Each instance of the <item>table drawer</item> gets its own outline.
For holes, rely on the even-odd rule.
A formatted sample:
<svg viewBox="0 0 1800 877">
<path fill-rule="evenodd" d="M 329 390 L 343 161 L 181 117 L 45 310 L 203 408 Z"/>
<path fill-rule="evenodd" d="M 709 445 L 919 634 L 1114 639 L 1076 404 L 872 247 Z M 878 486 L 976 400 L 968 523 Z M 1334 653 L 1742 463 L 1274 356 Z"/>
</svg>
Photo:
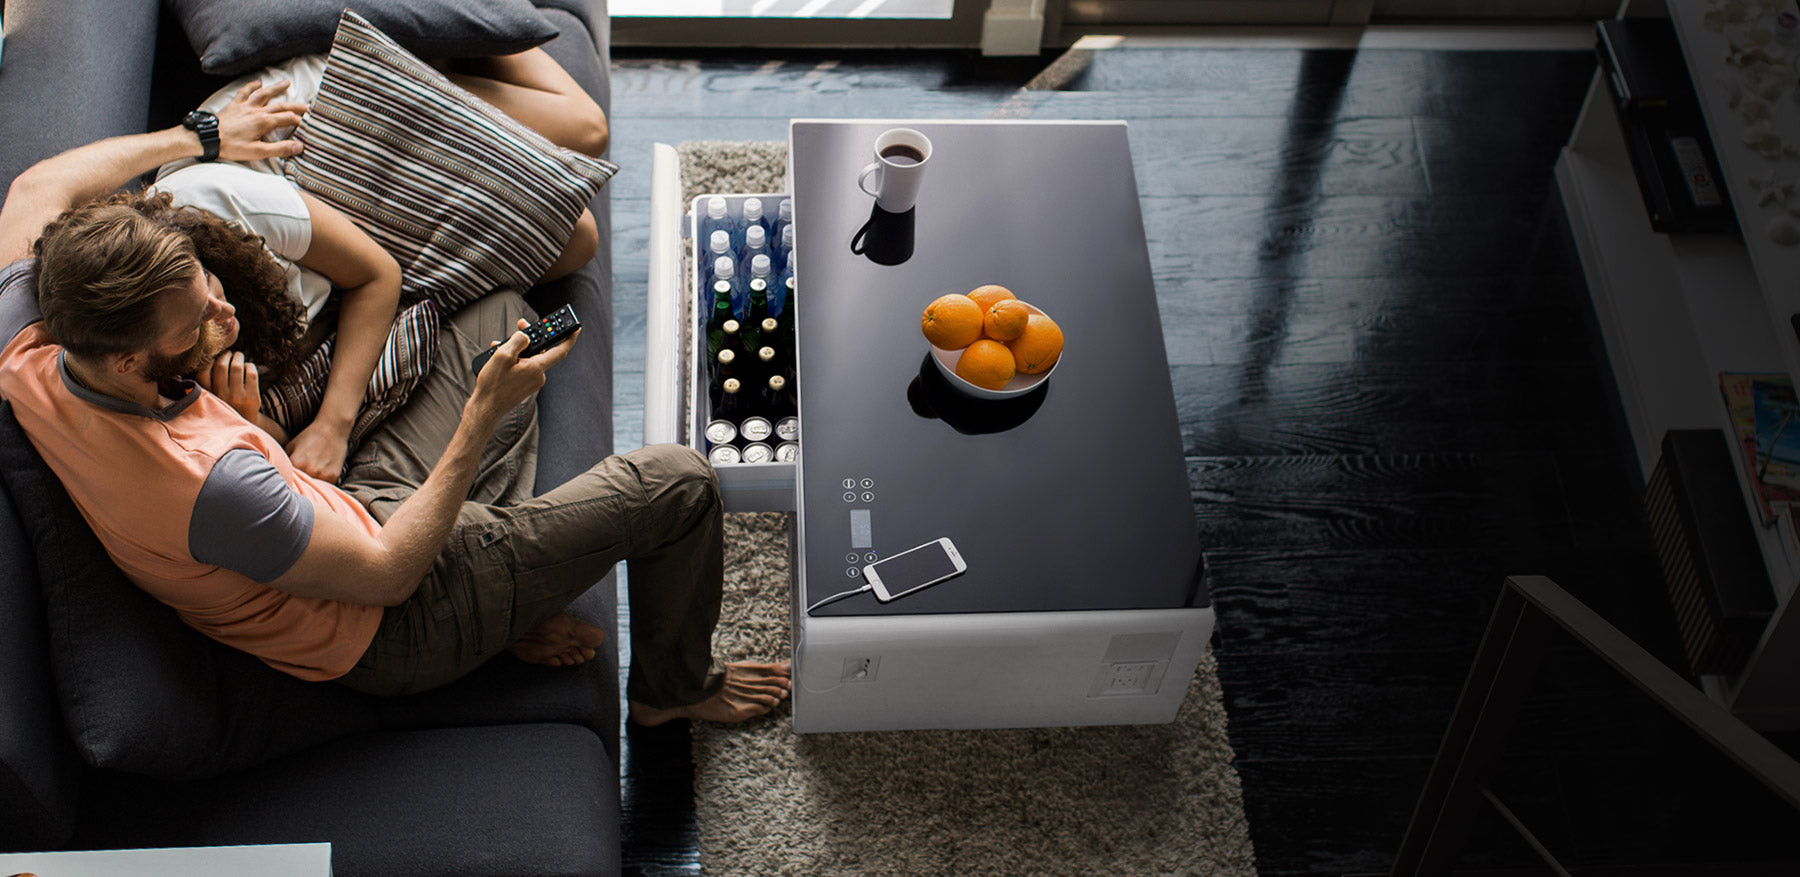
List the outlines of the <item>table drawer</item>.
<svg viewBox="0 0 1800 877">
<path fill-rule="evenodd" d="M 713 421 L 712 372 L 705 331 L 712 292 L 701 283 L 705 270 L 698 255 L 704 244 L 698 231 L 701 196 L 684 205 L 680 196 L 679 159 L 673 146 L 658 143 L 653 152 L 651 222 L 644 403 L 644 444 L 681 443 L 710 456 L 716 445 L 706 437 L 706 426 Z M 795 507 L 795 462 L 731 462 L 714 459 L 727 511 L 792 511 Z M 725 194 L 732 216 L 738 215 L 746 198 L 757 197 L 769 205 L 770 213 L 785 195 L 769 193 Z M 782 441 L 772 435 L 761 444 L 773 451 Z M 764 370 L 759 366 L 742 372 L 761 379 Z M 742 449 L 748 441 L 733 440 L 732 446 Z M 797 400 L 798 386 L 789 389 Z"/>
</svg>

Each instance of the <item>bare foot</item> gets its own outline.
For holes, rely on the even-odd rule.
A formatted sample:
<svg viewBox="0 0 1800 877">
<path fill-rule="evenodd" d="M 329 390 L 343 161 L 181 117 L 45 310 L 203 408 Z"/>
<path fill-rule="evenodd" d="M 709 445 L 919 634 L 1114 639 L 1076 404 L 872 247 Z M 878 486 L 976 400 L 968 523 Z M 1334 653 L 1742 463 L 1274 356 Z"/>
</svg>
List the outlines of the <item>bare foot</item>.
<svg viewBox="0 0 1800 877">
<path fill-rule="evenodd" d="M 743 662 L 726 663 L 725 668 L 725 683 L 716 694 L 703 701 L 683 707 L 658 709 L 634 702 L 630 703 L 630 718 L 639 725 L 653 727 L 678 718 L 694 719 L 722 723 L 742 722 L 765 714 L 789 696 L 791 688 L 791 663 L 786 661 L 775 664 Z"/>
<path fill-rule="evenodd" d="M 548 618 L 508 648 L 511 653 L 524 662 L 554 666 L 571 666 L 585 662 L 595 656 L 597 647 L 605 642 L 605 630 L 575 618 L 565 611 Z"/>
</svg>

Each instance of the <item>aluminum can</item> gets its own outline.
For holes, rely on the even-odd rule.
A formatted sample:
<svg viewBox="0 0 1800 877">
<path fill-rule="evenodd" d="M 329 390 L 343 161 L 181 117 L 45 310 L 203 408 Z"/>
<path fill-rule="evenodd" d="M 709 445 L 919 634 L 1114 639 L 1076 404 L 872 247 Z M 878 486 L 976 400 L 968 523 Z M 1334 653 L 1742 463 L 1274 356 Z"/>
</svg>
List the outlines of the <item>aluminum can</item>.
<svg viewBox="0 0 1800 877">
<path fill-rule="evenodd" d="M 706 426 L 704 432 L 706 439 L 714 445 L 726 445 L 732 443 L 737 436 L 737 427 L 728 420 L 719 419 L 709 422 Z"/>
<path fill-rule="evenodd" d="M 742 421 L 739 428 L 739 433 L 747 442 L 761 442 L 769 438 L 773 433 L 773 426 L 767 418 L 756 416 L 752 416 Z"/>
<path fill-rule="evenodd" d="M 790 443 L 798 441 L 800 430 L 799 419 L 795 416 L 788 416 L 777 421 L 774 427 L 776 436 L 782 441 Z"/>
<path fill-rule="evenodd" d="M 745 463 L 764 463 L 773 461 L 775 457 L 775 450 L 766 443 L 754 442 L 744 446 L 741 459 Z"/>
<path fill-rule="evenodd" d="M 716 446 L 709 452 L 709 460 L 715 466 L 735 464 L 741 462 L 742 458 L 738 449 L 734 445 L 725 444 Z"/>
<path fill-rule="evenodd" d="M 800 447 L 798 443 L 790 441 L 779 444 L 775 449 L 775 462 L 791 463 L 796 461 L 799 453 Z"/>
</svg>

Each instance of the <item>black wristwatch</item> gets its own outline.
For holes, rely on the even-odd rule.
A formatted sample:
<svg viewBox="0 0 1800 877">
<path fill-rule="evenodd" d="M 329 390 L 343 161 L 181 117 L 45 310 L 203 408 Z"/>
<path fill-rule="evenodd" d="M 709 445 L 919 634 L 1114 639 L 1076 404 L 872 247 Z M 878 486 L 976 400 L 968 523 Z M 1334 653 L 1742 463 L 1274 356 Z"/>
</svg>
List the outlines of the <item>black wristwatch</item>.
<svg viewBox="0 0 1800 877">
<path fill-rule="evenodd" d="M 182 126 L 198 134 L 203 150 L 200 160 L 208 162 L 218 159 L 220 140 L 218 130 L 219 124 L 217 116 L 210 112 L 197 109 L 187 114 L 182 121 Z"/>
</svg>

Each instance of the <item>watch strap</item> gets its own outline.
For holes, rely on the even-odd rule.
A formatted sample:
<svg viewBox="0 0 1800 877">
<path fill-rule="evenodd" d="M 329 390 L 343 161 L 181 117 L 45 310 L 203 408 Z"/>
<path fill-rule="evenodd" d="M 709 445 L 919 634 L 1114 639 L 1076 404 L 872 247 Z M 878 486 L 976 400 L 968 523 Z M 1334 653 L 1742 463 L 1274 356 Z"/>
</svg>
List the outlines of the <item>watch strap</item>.
<svg viewBox="0 0 1800 877">
<path fill-rule="evenodd" d="M 202 110 L 196 110 L 186 115 L 182 122 L 183 126 L 197 134 L 201 143 L 203 152 L 200 160 L 206 162 L 214 161 L 218 158 L 220 145 L 217 116 L 212 113 Z"/>
</svg>

